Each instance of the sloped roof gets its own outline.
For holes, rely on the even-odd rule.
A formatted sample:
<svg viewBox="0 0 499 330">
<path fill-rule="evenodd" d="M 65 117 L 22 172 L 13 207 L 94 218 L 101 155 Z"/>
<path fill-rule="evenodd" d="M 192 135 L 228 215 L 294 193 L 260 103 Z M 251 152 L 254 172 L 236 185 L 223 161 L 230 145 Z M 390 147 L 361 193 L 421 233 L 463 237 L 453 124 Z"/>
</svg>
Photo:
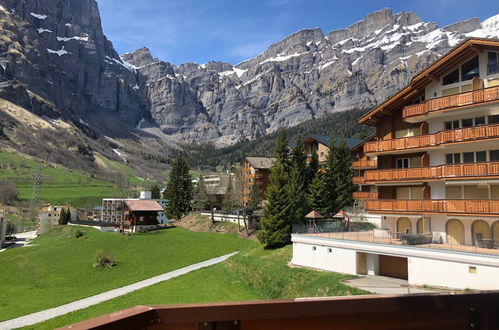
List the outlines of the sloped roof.
<svg viewBox="0 0 499 330">
<path fill-rule="evenodd" d="M 269 169 L 273 166 L 272 165 L 276 158 L 253 157 L 246 157 L 246 159 L 254 169 Z"/>
<path fill-rule="evenodd" d="M 153 200 L 126 200 L 125 203 L 130 211 L 164 211 L 163 207 L 157 202 Z"/>
<path fill-rule="evenodd" d="M 390 97 L 381 104 L 370 111 L 357 120 L 357 122 L 368 125 L 376 125 L 376 123 L 382 116 L 401 108 L 409 103 L 412 97 L 423 93 L 426 85 L 434 81 L 454 67 L 476 56 L 478 51 L 485 49 L 499 49 L 499 40 L 495 39 L 469 38 L 460 44 L 422 71 L 413 77 L 410 83 L 405 87 Z"/>
<path fill-rule="evenodd" d="M 323 216 L 319 213 L 316 211 L 314 210 L 312 211 L 308 214 L 304 217 L 306 218 L 311 219 L 317 219 L 324 218 L 324 216 Z"/>
</svg>

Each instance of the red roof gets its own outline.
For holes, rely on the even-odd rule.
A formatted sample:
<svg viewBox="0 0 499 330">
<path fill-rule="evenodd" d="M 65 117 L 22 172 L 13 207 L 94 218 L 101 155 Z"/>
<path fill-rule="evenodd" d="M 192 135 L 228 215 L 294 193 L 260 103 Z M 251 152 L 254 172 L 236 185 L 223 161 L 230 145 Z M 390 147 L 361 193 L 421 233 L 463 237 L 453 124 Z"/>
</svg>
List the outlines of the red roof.
<svg viewBox="0 0 499 330">
<path fill-rule="evenodd" d="M 157 202 L 153 200 L 126 200 L 125 203 L 130 211 L 164 211 L 163 207 Z"/>
<path fill-rule="evenodd" d="M 317 219 L 324 218 L 321 214 L 314 210 L 312 211 L 304 217 L 306 218 L 313 219 Z"/>
</svg>

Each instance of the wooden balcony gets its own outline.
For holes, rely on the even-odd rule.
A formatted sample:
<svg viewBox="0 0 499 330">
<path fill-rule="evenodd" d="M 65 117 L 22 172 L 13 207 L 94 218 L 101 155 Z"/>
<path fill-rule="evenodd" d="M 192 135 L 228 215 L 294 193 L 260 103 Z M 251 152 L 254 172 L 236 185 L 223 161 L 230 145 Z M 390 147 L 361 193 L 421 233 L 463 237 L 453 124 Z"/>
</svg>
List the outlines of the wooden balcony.
<svg viewBox="0 0 499 330">
<path fill-rule="evenodd" d="M 426 115 L 432 112 L 472 105 L 478 105 L 486 103 L 494 103 L 499 101 L 499 86 L 487 88 L 458 94 L 442 97 L 431 99 L 423 103 L 404 107 L 403 112 L 403 119 Z"/>
<path fill-rule="evenodd" d="M 499 162 L 489 162 L 487 163 L 471 163 L 461 164 L 443 165 L 431 167 L 400 169 L 369 170 L 364 173 L 364 182 L 367 183 L 390 182 L 413 181 L 447 180 L 469 178 L 499 178 Z"/>
<path fill-rule="evenodd" d="M 499 215 L 499 200 L 432 200 L 427 200 L 369 200 L 365 202 L 365 209 L 367 212 L 380 213 L 399 213 L 403 214 L 420 213 L 437 214 L 441 213 L 450 214 L 495 216 Z"/>
<path fill-rule="evenodd" d="M 352 163 L 352 167 L 355 169 L 364 169 L 373 168 L 377 168 L 377 160 L 367 160 L 363 159 L 365 160 L 360 160 L 353 162 Z"/>
<path fill-rule="evenodd" d="M 357 177 L 353 177 L 353 183 L 356 184 L 362 184 L 366 181 L 365 180 L 364 176 L 355 176 Z"/>
<path fill-rule="evenodd" d="M 431 148 L 446 144 L 468 142 L 473 142 L 479 140 L 495 139 L 499 138 L 499 124 L 492 124 L 459 129 L 442 131 L 432 134 L 409 137 L 377 141 L 369 142 L 364 144 L 364 153 L 380 153 L 398 151 L 402 151 L 420 148 Z"/>
<path fill-rule="evenodd" d="M 376 192 L 354 192 L 353 194 L 353 198 L 358 200 L 371 199 L 378 199 L 378 193 Z"/>
</svg>

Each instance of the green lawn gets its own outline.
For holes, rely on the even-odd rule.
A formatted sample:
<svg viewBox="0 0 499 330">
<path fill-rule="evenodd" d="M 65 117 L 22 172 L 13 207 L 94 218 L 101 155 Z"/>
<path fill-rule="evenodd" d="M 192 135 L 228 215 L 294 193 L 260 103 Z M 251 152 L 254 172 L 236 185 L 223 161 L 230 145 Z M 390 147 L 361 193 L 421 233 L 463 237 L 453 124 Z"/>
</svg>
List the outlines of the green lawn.
<svg viewBox="0 0 499 330">
<path fill-rule="evenodd" d="M 351 277 L 329 272 L 322 272 L 306 269 L 290 268 L 287 264 L 291 257 L 291 246 L 276 250 L 265 251 L 259 245 L 252 243 L 250 247 L 223 263 L 190 273 L 186 275 L 161 283 L 97 305 L 56 318 L 29 328 L 34 329 L 50 329 L 63 326 L 119 310 L 139 305 L 210 302 L 286 298 L 363 294 L 367 293 L 344 285 L 338 282 Z"/>
<path fill-rule="evenodd" d="M 34 247 L 12 249 L 0 254 L 0 290 L 2 298 L 0 302 L 0 321 L 60 305 L 148 278 L 195 263 L 235 251 L 246 249 L 256 244 L 232 235 L 223 235 L 212 233 L 197 233 L 178 228 L 136 235 L 128 237 L 112 233 L 101 233 L 95 230 L 86 228 L 82 229 L 86 234 L 86 239 L 79 240 L 74 237 L 75 227 L 58 227 L 34 241 Z M 118 263 L 118 267 L 103 269 L 93 269 L 92 264 L 98 249 L 103 249 L 113 253 Z"/>
<path fill-rule="evenodd" d="M 101 206 L 103 198 L 116 198 L 120 196 L 120 190 L 115 187 L 107 187 L 103 186 L 93 187 L 64 187 L 50 188 L 41 186 L 40 191 L 40 200 L 58 205 L 66 205 L 68 204 L 78 208 L 88 206 L 94 207 L 95 206 Z M 32 195 L 32 188 L 18 188 L 21 199 L 30 199 Z"/>
</svg>

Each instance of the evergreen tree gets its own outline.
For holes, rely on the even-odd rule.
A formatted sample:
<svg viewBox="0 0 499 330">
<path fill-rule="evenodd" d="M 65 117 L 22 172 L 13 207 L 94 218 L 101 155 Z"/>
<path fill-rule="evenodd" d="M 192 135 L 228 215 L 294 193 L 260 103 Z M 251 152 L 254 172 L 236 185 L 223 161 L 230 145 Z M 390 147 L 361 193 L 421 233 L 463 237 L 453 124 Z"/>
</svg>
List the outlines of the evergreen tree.
<svg viewBox="0 0 499 330">
<path fill-rule="evenodd" d="M 166 189 L 164 193 L 164 198 L 168 200 L 168 205 L 166 210 L 168 218 L 178 219 L 187 214 L 191 209 L 191 205 L 193 192 L 192 179 L 189 173 L 189 168 L 185 160 L 180 157 L 178 157 L 175 161 L 170 172 L 169 178 Z"/>
<path fill-rule="evenodd" d="M 289 196 L 290 210 L 290 218 L 289 220 L 291 224 L 296 223 L 302 223 L 304 220 L 304 216 L 309 212 L 306 199 L 305 197 L 308 186 L 308 171 L 306 161 L 306 155 L 303 146 L 301 137 L 297 137 L 295 148 L 291 151 L 291 162 L 290 175 L 287 187 L 287 191 Z"/>
<path fill-rule="evenodd" d="M 160 199 L 161 197 L 160 189 L 158 185 L 155 185 L 151 187 L 151 198 L 154 199 Z"/>
<path fill-rule="evenodd" d="M 267 202 L 264 208 L 264 216 L 260 221 L 260 230 L 258 233 L 258 238 L 265 248 L 273 248 L 283 246 L 290 243 L 291 235 L 290 209 L 289 196 L 287 188 L 288 175 L 285 172 L 283 166 L 278 158 L 273 164 L 270 177 L 270 183 L 267 190 Z"/>
<path fill-rule="evenodd" d="M 65 213 L 65 223 L 63 224 L 67 225 L 71 220 L 71 212 L 69 208 L 70 207 L 68 207 Z"/>
<path fill-rule="evenodd" d="M 289 142 L 286 131 L 283 129 L 281 129 L 278 134 L 277 144 L 275 151 L 275 157 L 282 167 L 285 174 L 289 174 L 289 171 L 291 166 L 290 157 Z"/>
<path fill-rule="evenodd" d="M 194 209 L 198 210 L 205 210 L 209 208 L 210 206 L 210 200 L 204 180 L 201 176 L 198 182 L 194 189 L 193 198 L 193 205 Z"/>
<path fill-rule="evenodd" d="M 237 208 L 240 204 L 240 201 L 236 194 L 234 187 L 234 182 L 232 177 L 229 177 L 229 179 L 226 191 L 224 196 L 223 203 L 223 207 L 225 211 L 232 211 Z"/>
<path fill-rule="evenodd" d="M 317 153 L 313 153 L 310 161 L 307 165 L 307 185 L 310 185 L 315 177 L 319 169 L 319 161 Z"/>
<path fill-rule="evenodd" d="M 253 210 L 257 210 L 259 207 L 260 203 L 262 200 L 262 196 L 260 188 L 255 180 L 253 182 L 252 188 L 250 192 L 249 199 L 248 207 Z"/>
<path fill-rule="evenodd" d="M 66 218 L 66 213 L 64 209 L 65 208 L 62 208 L 60 214 L 59 220 L 58 221 L 59 225 L 65 225 L 66 223 L 65 224 Z"/>
<path fill-rule="evenodd" d="M 336 150 L 335 156 L 336 158 L 336 166 L 334 174 L 336 178 L 336 186 L 337 190 L 336 205 L 339 211 L 345 208 L 345 206 L 350 206 L 354 203 L 353 197 L 353 193 L 355 190 L 355 186 L 352 181 L 353 177 L 353 171 L 351 165 L 351 153 L 344 140 L 342 140 Z"/>
<path fill-rule="evenodd" d="M 329 147 L 329 151 L 325 163 L 324 174 L 323 176 L 326 193 L 325 198 L 325 202 L 326 206 L 323 216 L 334 216 L 339 210 L 337 203 L 338 193 L 337 180 L 336 169 L 338 165 L 337 147 L 336 147 L 334 139 L 331 139 Z"/>
<path fill-rule="evenodd" d="M 327 197 L 327 192 L 325 182 L 324 173 L 320 172 L 316 174 L 316 175 L 309 186 L 309 188 L 306 196 L 308 204 L 310 210 L 314 210 L 318 212 L 322 215 L 327 215 L 329 211 Z"/>
</svg>

